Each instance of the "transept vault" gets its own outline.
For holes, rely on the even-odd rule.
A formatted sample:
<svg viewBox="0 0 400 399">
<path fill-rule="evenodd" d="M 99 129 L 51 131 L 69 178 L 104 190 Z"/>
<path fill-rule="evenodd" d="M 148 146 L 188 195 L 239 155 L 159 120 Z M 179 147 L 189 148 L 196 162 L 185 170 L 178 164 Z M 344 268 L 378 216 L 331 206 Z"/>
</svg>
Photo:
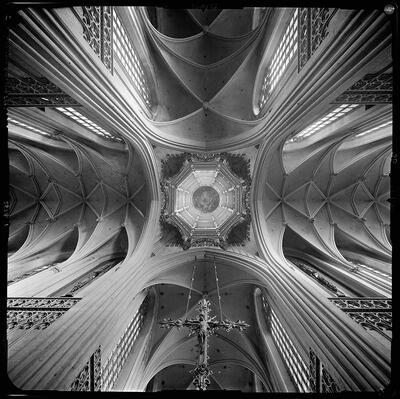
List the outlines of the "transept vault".
<svg viewBox="0 0 400 399">
<path fill-rule="evenodd" d="M 390 5 L 374 9 L 330 8 L 276 8 L 262 7 L 185 9 L 109 6 L 40 7 L 14 6 L 7 7 L 7 71 L 5 100 L 8 124 L 9 191 L 5 206 L 8 228 L 7 297 L 7 370 L 11 393 L 17 390 L 86 391 L 237 390 L 248 392 L 379 392 L 392 389 L 391 372 L 392 310 L 392 239 L 391 235 L 392 115 L 394 65 L 391 28 L 399 9 Z"/>
</svg>

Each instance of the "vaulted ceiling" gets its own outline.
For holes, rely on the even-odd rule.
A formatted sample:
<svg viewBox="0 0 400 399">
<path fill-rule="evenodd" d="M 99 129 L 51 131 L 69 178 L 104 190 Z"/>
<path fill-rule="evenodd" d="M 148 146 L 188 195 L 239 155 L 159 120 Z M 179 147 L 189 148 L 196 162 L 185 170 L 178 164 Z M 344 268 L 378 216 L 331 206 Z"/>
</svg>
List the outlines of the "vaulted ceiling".
<svg viewBox="0 0 400 399">
<path fill-rule="evenodd" d="M 12 223 L 10 227 L 9 250 L 12 254 L 9 258 L 9 279 L 26 274 L 46 265 L 57 265 L 62 268 L 68 266 L 69 273 L 80 275 L 86 270 L 90 271 L 94 265 L 107 261 L 117 262 L 132 254 L 138 241 L 146 218 L 148 199 L 148 192 L 140 161 L 130 145 L 113 150 L 93 143 L 89 145 L 67 137 L 58 136 L 57 145 L 52 147 L 27 141 L 21 142 L 10 140 L 10 183 Z M 48 277 L 52 282 L 52 292 L 47 290 L 43 292 L 38 288 L 43 285 L 43 273 L 31 278 L 30 291 L 22 281 L 13 285 L 13 295 L 48 295 L 57 291 L 56 286 L 61 277 L 48 269 Z"/>
<path fill-rule="evenodd" d="M 242 134 L 247 135 L 259 122 L 255 117 L 253 110 L 253 86 L 260 57 L 259 53 L 263 35 L 262 29 L 265 18 L 261 20 L 253 27 L 253 10 L 247 10 L 221 10 L 217 13 L 213 10 L 157 10 L 157 20 L 161 21 L 156 27 L 146 19 L 154 65 L 159 105 L 154 121 L 155 131 L 164 137 L 173 136 L 174 140 L 187 141 L 212 151 L 215 142 L 225 143 Z"/>
<path fill-rule="evenodd" d="M 48 105 L 40 90 L 29 95 L 37 101 L 40 93 L 42 105 L 9 103 L 10 217 L 8 280 L 9 296 L 59 296 L 80 289 L 84 278 L 116 266 L 114 274 L 106 274 L 112 287 L 119 287 L 115 298 L 130 298 L 121 309 L 129 312 L 128 302 L 139 292 L 151 290 L 155 304 L 149 361 L 137 386 L 170 389 L 192 388 L 188 370 L 194 367 L 197 356 L 194 339 L 181 330 L 162 331 L 157 324 L 165 317 L 184 317 L 194 260 L 182 262 L 175 270 L 159 261 L 165 257 L 176 263 L 185 250 L 160 227 L 161 203 L 161 165 L 168 153 L 233 152 L 248 159 L 252 176 L 250 197 L 251 231 L 240 247 L 233 245 L 223 248 L 244 257 L 263 259 L 271 270 L 278 264 L 290 264 L 290 256 L 330 263 L 346 274 L 360 256 L 390 276 L 391 272 L 390 207 L 391 103 L 376 101 L 358 105 L 347 114 L 311 135 L 293 139 L 296 135 L 346 101 L 343 96 L 367 75 L 390 74 L 390 35 L 387 21 L 377 11 L 360 17 L 360 25 L 355 22 L 356 11 L 338 10 L 333 17 L 347 41 L 345 49 L 338 45 L 338 32 L 331 33 L 317 58 L 311 59 L 301 71 L 292 62 L 263 109 L 259 109 L 260 90 L 266 69 L 291 14 L 292 9 L 170 9 L 143 7 L 135 9 L 135 35 L 153 99 L 151 110 L 138 105 L 121 71 L 111 76 L 98 59 L 90 60 L 91 50 L 81 36 L 81 28 L 70 9 L 24 11 L 11 32 L 9 80 L 19 90 L 12 99 L 17 102 L 30 78 L 56 85 L 58 100 L 96 124 L 81 124 L 58 106 Z M 255 374 L 269 391 L 268 361 L 264 358 L 259 291 L 261 276 L 226 260 L 217 264 L 223 316 L 247 321 L 251 326 L 244 333 L 220 331 L 211 340 L 212 388 L 251 390 Z M 218 226 L 238 198 L 227 194 L 228 184 L 220 182 L 217 213 L 202 214 L 185 192 L 216 184 L 215 168 L 205 171 L 199 180 L 193 171 L 175 192 L 176 210 L 184 209 L 188 225 L 201 221 L 206 229 Z M 215 314 L 220 313 L 213 260 L 204 256 L 199 262 L 187 314 L 194 315 L 196 301 L 207 291 Z M 83 296 L 109 294 L 99 279 L 78 293 Z M 371 285 L 367 293 L 390 296 L 387 284 L 381 288 Z M 62 22 L 57 29 L 48 20 L 50 14 Z M 46 43 L 47 37 L 57 37 L 60 42 Z M 57 48 L 66 49 L 64 54 L 55 53 Z M 344 23 L 352 16 L 351 26 Z M 42 43 L 37 51 L 35 41 Z"/>
</svg>

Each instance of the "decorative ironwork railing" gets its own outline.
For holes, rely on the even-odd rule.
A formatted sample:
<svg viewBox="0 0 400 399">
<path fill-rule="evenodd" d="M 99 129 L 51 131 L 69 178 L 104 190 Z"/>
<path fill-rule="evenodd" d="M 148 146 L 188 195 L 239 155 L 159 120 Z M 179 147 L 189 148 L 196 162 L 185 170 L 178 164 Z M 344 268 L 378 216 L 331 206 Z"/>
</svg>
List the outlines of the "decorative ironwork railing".
<svg viewBox="0 0 400 399">
<path fill-rule="evenodd" d="M 322 363 L 319 358 L 310 347 L 310 354 L 309 377 L 310 387 L 312 392 L 323 393 L 333 393 L 341 391 L 338 386 L 326 368 Z"/>
<path fill-rule="evenodd" d="M 7 298 L 7 327 L 9 330 L 18 329 L 45 329 L 80 300 L 80 298 Z"/>
<path fill-rule="evenodd" d="M 102 390 L 107 391 L 111 389 L 115 383 L 124 364 L 136 340 L 143 325 L 144 320 L 148 305 L 148 297 L 146 297 L 119 340 L 115 347 L 112 351 L 110 356 L 105 363 L 102 369 Z"/>
<path fill-rule="evenodd" d="M 42 77 L 9 77 L 6 81 L 6 88 L 5 105 L 13 107 L 51 107 L 71 105 L 74 106 L 80 106 L 80 104 L 74 99 L 68 95 L 46 78 Z"/>
<path fill-rule="evenodd" d="M 393 98 L 393 73 L 380 73 L 378 74 L 368 74 L 354 84 L 348 89 L 335 99 L 334 103 L 347 104 L 368 104 L 391 103 Z"/>
<path fill-rule="evenodd" d="M 391 341 L 392 321 L 392 300 L 385 298 L 327 298 L 365 329 L 371 331 L 375 331 Z"/>
<path fill-rule="evenodd" d="M 85 39 L 89 44 L 96 54 L 111 73 L 113 72 L 113 51 L 112 42 L 113 44 L 112 35 L 113 37 L 112 15 L 113 7 L 109 6 L 81 6 L 82 14 L 78 16 L 83 27 L 83 35 Z"/>
<path fill-rule="evenodd" d="M 329 23 L 336 10 L 331 8 L 299 8 L 298 21 L 299 30 L 298 35 L 298 70 L 301 70 L 329 33 Z"/>
<path fill-rule="evenodd" d="M 293 342 L 289 337 L 275 313 L 270 306 L 264 296 L 262 297 L 264 312 L 270 325 L 272 337 L 281 356 L 285 364 L 291 378 L 299 392 L 310 392 L 309 381 L 309 370 L 295 346 Z"/>
<path fill-rule="evenodd" d="M 70 389 L 72 391 L 101 391 L 101 381 L 102 383 L 101 374 L 101 345 L 96 350 L 90 357 L 89 361 L 85 365 L 73 382 Z"/>
</svg>

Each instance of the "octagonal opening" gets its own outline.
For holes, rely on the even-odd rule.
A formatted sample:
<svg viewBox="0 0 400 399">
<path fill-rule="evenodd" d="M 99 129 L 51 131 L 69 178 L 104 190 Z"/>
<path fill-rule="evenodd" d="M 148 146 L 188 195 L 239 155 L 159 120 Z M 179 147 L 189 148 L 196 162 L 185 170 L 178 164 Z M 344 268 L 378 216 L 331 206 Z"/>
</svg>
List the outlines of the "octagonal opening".
<svg viewBox="0 0 400 399">
<path fill-rule="evenodd" d="M 250 216 L 247 199 L 248 190 L 251 183 L 247 175 L 243 177 L 233 172 L 230 165 L 241 164 L 239 170 L 247 170 L 248 162 L 240 157 L 224 153 L 225 154 L 187 154 L 177 157 L 170 157 L 170 161 L 174 164 L 177 160 L 181 162 L 181 167 L 178 173 L 168 177 L 162 184 L 164 199 L 162 214 L 162 221 L 174 225 L 181 233 L 184 249 L 194 245 L 210 245 L 225 246 L 228 235 L 233 228 L 243 222 L 248 225 Z"/>
</svg>

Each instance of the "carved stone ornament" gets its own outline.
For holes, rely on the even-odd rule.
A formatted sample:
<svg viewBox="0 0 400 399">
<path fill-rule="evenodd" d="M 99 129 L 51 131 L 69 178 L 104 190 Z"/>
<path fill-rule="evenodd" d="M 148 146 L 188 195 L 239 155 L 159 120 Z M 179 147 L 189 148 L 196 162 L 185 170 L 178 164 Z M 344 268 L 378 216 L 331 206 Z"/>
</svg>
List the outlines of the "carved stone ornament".
<svg viewBox="0 0 400 399">
<path fill-rule="evenodd" d="M 237 225 L 250 224 L 250 214 L 249 197 L 251 183 L 250 170 L 250 161 L 240 154 L 218 153 L 196 154 L 184 153 L 176 155 L 169 155 L 162 161 L 161 200 L 162 208 L 160 222 L 171 224 L 178 229 L 182 237 L 182 246 L 185 250 L 191 247 L 216 246 L 224 248 L 229 242 L 228 237 L 230 233 Z M 246 234 L 242 235 L 242 242 L 250 238 L 246 228 Z"/>
</svg>

